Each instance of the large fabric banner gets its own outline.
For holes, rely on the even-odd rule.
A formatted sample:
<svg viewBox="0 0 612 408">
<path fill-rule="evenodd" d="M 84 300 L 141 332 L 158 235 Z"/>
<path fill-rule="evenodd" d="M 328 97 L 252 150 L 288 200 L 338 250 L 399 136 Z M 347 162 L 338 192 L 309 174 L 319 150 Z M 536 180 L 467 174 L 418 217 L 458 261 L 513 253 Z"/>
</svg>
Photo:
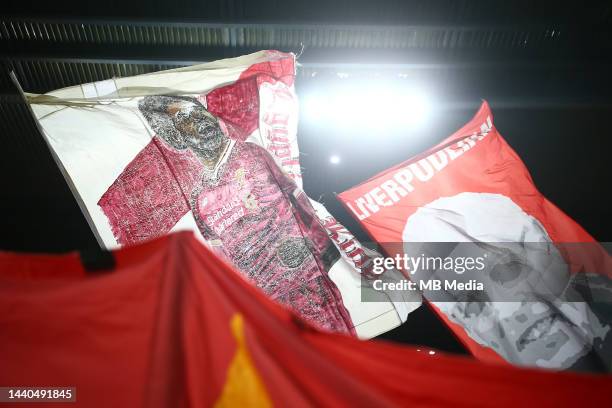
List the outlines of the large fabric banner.
<svg viewBox="0 0 612 408">
<path fill-rule="evenodd" d="M 361 301 L 358 269 L 341 258 L 338 244 L 331 239 L 302 189 L 297 138 L 298 103 L 294 88 L 295 56 L 275 51 L 263 51 L 251 55 L 185 68 L 76 86 L 37 96 L 29 95 L 29 101 L 53 152 L 102 245 L 108 248 L 138 243 L 176 230 L 190 229 L 274 299 L 292 308 L 323 328 L 341 332 L 356 332 L 363 337 L 371 337 L 398 325 L 420 302 L 419 296 L 409 296 L 403 303 L 386 301 L 367 303 Z"/>
<path fill-rule="evenodd" d="M 365 342 L 343 335 L 320 332 L 295 315 L 269 300 L 186 231 L 112 252 L 116 266 L 90 274 L 84 270 L 77 253 L 58 256 L 0 253 L 0 384 L 17 388 L 21 386 L 36 387 L 69 386 L 76 390 L 76 402 L 61 406 L 90 407 L 169 407 L 318 406 L 385 407 L 398 406 L 455 407 L 460 406 L 505 407 L 528 406 L 547 407 L 608 406 L 611 377 L 548 372 L 492 365 L 469 359 L 376 341 Z"/>
<path fill-rule="evenodd" d="M 400 164 L 339 195 L 340 199 L 378 243 L 395 259 L 408 261 L 405 271 L 412 281 L 417 282 L 435 309 L 477 358 L 490 361 L 508 361 L 515 364 L 557 369 L 610 371 L 612 367 L 612 271 L 609 255 L 587 232 L 543 196 L 536 188 L 524 164 L 495 128 L 489 106 L 485 101 L 473 119 L 462 128 L 436 146 L 417 157 Z M 435 277 L 443 284 L 437 291 Z M 462 290 L 457 289 L 457 279 L 461 280 Z"/>
</svg>

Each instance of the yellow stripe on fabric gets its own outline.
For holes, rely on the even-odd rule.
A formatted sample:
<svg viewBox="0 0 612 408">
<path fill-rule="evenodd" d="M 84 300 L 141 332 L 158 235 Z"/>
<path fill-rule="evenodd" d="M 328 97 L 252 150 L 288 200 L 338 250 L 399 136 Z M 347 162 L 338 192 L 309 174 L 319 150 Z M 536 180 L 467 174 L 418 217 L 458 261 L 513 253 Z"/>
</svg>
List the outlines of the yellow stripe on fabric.
<svg viewBox="0 0 612 408">
<path fill-rule="evenodd" d="M 237 350 L 230 364 L 226 381 L 221 394 L 214 407 L 272 407 L 272 403 L 270 399 L 264 384 L 260 377 L 258 372 L 253 363 L 247 347 L 244 331 L 244 324 L 243 317 L 239 314 L 235 314 L 232 318 L 230 323 L 231 331 L 237 343 Z"/>
</svg>

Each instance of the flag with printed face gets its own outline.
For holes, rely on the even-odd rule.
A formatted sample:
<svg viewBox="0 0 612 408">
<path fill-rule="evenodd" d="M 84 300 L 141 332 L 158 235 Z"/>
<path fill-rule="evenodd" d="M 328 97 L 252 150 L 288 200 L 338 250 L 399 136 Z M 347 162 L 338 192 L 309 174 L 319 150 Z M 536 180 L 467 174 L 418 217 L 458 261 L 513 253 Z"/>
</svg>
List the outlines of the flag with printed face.
<svg viewBox="0 0 612 408">
<path fill-rule="evenodd" d="M 319 327 L 371 337 L 398 325 L 408 312 L 421 304 L 418 296 L 409 297 L 400 314 L 390 301 L 364 305 L 359 298 L 359 285 L 355 285 L 355 268 L 340 256 L 338 243 L 331 239 L 302 189 L 297 138 L 298 105 L 294 87 L 295 59 L 293 55 L 275 51 L 262 51 L 251 55 L 190 67 L 76 86 L 37 96 L 29 94 L 28 99 L 50 146 L 101 245 L 108 248 L 138 243 L 176 230 L 191 229 L 218 253 L 230 261 L 268 295 L 295 310 Z"/>
<path fill-rule="evenodd" d="M 429 151 L 394 167 L 339 195 L 340 199 L 371 235 L 402 268 L 443 319 L 477 358 L 545 368 L 599 371 L 610 371 L 612 366 L 611 271 L 609 254 L 586 231 L 543 196 L 536 188 L 525 165 L 495 128 L 489 105 L 484 101 L 473 120 Z M 406 285 L 400 290 L 413 290 Z"/>
</svg>

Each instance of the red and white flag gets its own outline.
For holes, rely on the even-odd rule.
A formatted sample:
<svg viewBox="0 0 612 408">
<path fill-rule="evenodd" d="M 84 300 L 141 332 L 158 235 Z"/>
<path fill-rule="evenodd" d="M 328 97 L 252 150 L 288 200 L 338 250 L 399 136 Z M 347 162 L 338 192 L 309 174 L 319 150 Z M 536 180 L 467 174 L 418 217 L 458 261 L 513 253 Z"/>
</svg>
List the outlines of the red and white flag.
<svg viewBox="0 0 612 408">
<path fill-rule="evenodd" d="M 362 302 L 359 272 L 363 257 L 352 239 L 341 239 L 329 229 L 302 190 L 297 139 L 298 101 L 295 92 L 295 55 L 267 49 L 250 55 L 183 68 L 74 86 L 45 94 L 27 96 L 45 137 L 101 246 L 109 248 L 139 243 L 177 230 L 190 230 L 230 261 L 267 294 L 322 327 L 341 332 L 355 332 L 362 337 L 372 337 L 401 324 L 409 312 L 420 305 L 420 296 L 413 296 L 400 302 Z M 338 250 L 350 251 L 351 259 L 342 259 Z"/>
<path fill-rule="evenodd" d="M 598 371 L 611 369 L 612 337 L 610 310 L 612 288 L 609 256 L 584 229 L 543 196 L 536 188 L 527 169 L 517 154 L 498 133 L 488 104 L 484 101 L 473 119 L 438 145 L 418 156 L 394 167 L 339 195 L 340 199 L 375 240 L 382 245 L 390 257 L 406 256 L 410 248 L 426 248 L 434 243 L 464 243 L 488 254 L 502 254 L 507 261 L 491 263 L 485 258 L 472 266 L 483 288 L 469 287 L 459 296 L 455 288 L 445 290 L 446 281 L 440 291 L 424 290 L 434 309 L 477 358 L 492 361 L 508 361 L 515 364 L 557 369 L 573 369 Z M 455 264 L 455 272 L 465 276 L 465 246 L 448 246 L 444 260 Z M 425 251 L 414 254 L 425 263 Z M 462 270 L 457 270 L 458 260 L 462 261 Z M 440 272 L 442 265 L 434 266 Z"/>
</svg>

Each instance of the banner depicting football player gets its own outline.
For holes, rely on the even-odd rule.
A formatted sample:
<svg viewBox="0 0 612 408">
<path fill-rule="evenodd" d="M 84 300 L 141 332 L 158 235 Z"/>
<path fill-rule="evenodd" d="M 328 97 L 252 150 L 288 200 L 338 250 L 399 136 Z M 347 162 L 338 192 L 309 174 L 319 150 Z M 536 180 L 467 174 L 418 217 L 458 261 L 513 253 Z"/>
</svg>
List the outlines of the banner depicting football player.
<svg viewBox="0 0 612 408">
<path fill-rule="evenodd" d="M 392 168 L 339 196 L 365 228 L 385 249 L 390 257 L 411 262 L 405 270 L 444 320 L 477 358 L 490 361 L 507 361 L 515 364 L 554 369 L 608 371 L 612 370 L 612 283 L 612 270 L 609 255 L 590 235 L 537 191 L 524 164 L 499 134 L 493 124 L 489 106 L 485 101 L 475 117 L 461 129 L 429 151 Z"/>
<path fill-rule="evenodd" d="M 175 230 L 192 229 L 268 294 L 323 328 L 343 332 L 355 332 L 362 337 L 372 337 L 398 325 L 420 302 L 419 296 L 410 296 L 399 311 L 391 302 L 361 303 L 359 287 L 355 285 L 355 269 L 338 255 L 338 243 L 329 239 L 302 190 L 297 143 L 297 99 L 294 88 L 295 68 L 294 56 L 276 51 L 263 51 L 251 55 L 190 67 L 78 86 L 28 98 L 54 155 L 102 246 L 109 248 L 141 242 Z"/>
<path fill-rule="evenodd" d="M 150 125 L 155 136 L 150 146 L 137 155 L 102 196 L 98 203 L 107 216 L 119 242 L 129 242 L 125 238 L 151 225 L 144 220 L 161 218 L 179 220 L 187 211 L 191 212 L 203 237 L 270 297 L 297 310 L 307 319 L 326 329 L 341 332 L 350 332 L 353 326 L 336 287 L 326 274 L 339 257 L 338 252 L 319 223 L 308 200 L 287 175 L 283 173 L 266 150 L 255 144 L 231 139 L 222 131 L 218 121 L 195 97 L 146 96 L 138 102 L 139 109 Z M 162 177 L 156 173 L 160 167 L 168 168 L 179 191 L 174 204 L 165 205 L 169 195 L 148 189 L 141 184 L 143 177 L 149 177 L 151 184 Z M 138 234 L 160 235 L 166 232 L 147 229 Z M 145 218 L 138 213 L 143 206 L 148 207 Z"/>
</svg>

